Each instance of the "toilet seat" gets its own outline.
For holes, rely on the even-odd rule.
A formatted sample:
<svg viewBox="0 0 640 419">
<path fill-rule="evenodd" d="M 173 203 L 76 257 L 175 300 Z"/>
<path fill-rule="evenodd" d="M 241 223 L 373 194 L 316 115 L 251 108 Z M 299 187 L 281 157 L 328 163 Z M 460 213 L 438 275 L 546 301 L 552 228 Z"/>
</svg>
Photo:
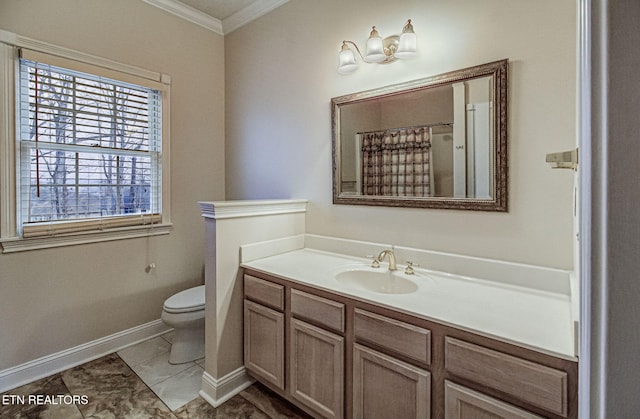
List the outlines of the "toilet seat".
<svg viewBox="0 0 640 419">
<path fill-rule="evenodd" d="M 185 313 L 204 310 L 205 306 L 205 285 L 194 287 L 180 292 L 168 298 L 164 303 L 163 310 L 168 313 Z"/>
</svg>

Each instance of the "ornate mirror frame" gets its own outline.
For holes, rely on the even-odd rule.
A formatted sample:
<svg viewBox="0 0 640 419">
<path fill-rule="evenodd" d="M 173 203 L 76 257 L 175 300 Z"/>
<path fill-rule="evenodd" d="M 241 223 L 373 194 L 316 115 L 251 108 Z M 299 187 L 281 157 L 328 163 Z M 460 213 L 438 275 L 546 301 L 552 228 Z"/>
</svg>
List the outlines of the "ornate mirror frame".
<svg viewBox="0 0 640 419">
<path fill-rule="evenodd" d="M 434 76 L 375 89 L 332 98 L 331 102 L 333 169 L 333 204 L 381 206 L 469 210 L 506 212 L 508 204 L 508 160 L 507 145 L 508 73 L 508 60 L 503 60 L 454 71 Z M 341 132 L 341 106 L 422 91 L 484 77 L 491 77 L 491 100 L 493 108 L 492 116 L 493 120 L 491 191 L 490 199 L 458 197 L 424 197 L 365 195 L 341 192 L 342 179 Z"/>
</svg>

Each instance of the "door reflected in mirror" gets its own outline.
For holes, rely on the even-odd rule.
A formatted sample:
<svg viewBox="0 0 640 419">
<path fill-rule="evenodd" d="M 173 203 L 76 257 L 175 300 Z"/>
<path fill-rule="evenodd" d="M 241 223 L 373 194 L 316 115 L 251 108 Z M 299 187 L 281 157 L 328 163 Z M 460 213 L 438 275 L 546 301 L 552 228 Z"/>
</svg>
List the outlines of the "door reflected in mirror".
<svg viewBox="0 0 640 419">
<path fill-rule="evenodd" d="M 332 99 L 333 148 L 334 152 L 334 203 L 351 204 L 507 211 L 507 162 L 506 143 L 507 59 L 420 80 L 344 96 Z"/>
</svg>

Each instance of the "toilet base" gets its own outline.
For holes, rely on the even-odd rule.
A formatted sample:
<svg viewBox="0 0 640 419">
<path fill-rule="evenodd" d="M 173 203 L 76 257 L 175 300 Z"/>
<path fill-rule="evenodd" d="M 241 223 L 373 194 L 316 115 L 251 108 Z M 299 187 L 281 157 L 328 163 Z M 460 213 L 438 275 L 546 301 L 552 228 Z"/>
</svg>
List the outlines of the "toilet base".
<svg viewBox="0 0 640 419">
<path fill-rule="evenodd" d="M 180 364 L 189 362 L 204 358 L 205 354 L 205 331 L 201 324 L 199 327 L 175 328 L 169 359 L 169 364 Z"/>
</svg>

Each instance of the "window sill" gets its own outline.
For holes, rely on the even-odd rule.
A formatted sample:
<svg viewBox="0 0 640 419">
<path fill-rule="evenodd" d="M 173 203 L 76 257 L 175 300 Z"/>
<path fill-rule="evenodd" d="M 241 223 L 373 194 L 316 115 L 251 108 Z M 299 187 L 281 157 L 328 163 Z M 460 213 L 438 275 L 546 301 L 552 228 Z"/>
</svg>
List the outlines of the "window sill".
<svg viewBox="0 0 640 419">
<path fill-rule="evenodd" d="M 169 234 L 173 228 L 172 224 L 168 223 L 167 224 L 136 226 L 129 227 L 115 228 L 103 231 L 95 231 L 54 236 L 29 238 L 27 239 L 19 237 L 0 239 L 0 243 L 2 247 L 2 253 L 10 253 L 51 248 L 76 245 L 102 242 L 125 239 L 155 236 Z"/>
</svg>

